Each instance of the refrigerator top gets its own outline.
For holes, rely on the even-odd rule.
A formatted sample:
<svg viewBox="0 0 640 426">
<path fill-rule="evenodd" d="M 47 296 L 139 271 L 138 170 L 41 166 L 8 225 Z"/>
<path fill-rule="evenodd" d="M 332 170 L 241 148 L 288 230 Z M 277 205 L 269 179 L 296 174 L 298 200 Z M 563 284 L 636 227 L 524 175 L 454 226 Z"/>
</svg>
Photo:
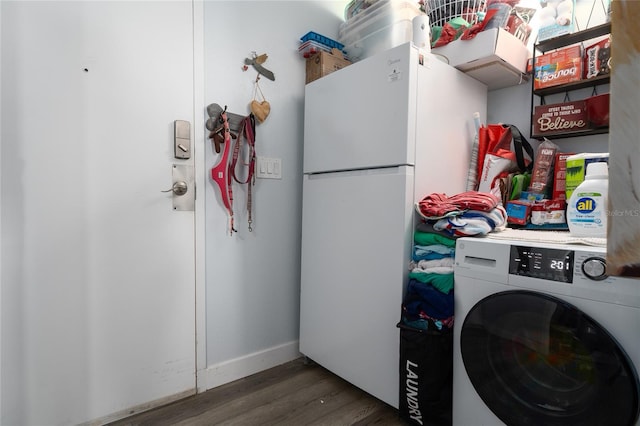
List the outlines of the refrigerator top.
<svg viewBox="0 0 640 426">
<path fill-rule="evenodd" d="M 460 76 L 472 80 L 456 69 L 442 62 L 435 56 L 420 50 L 409 42 L 364 59 L 315 81 L 305 86 L 304 174 L 408 165 L 414 166 L 416 162 L 416 139 L 418 133 L 424 134 L 424 126 L 442 126 L 447 124 L 437 121 L 439 99 L 431 97 L 428 102 L 424 102 L 425 97 L 429 99 L 433 86 L 451 88 L 452 96 L 457 96 Z"/>
<path fill-rule="evenodd" d="M 305 92 L 304 173 L 373 168 L 401 165 L 414 165 L 414 150 L 413 145 L 415 122 L 415 90 L 416 80 L 415 69 L 418 65 L 418 50 L 408 43 L 360 61 L 306 85 Z"/>
</svg>

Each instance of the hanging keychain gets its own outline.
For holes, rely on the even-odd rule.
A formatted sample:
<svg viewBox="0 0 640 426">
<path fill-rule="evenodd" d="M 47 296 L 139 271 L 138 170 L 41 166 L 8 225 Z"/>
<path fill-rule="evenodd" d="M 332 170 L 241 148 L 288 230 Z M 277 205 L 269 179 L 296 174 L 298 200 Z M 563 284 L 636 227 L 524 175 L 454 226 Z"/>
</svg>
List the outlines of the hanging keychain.
<svg viewBox="0 0 640 426">
<path fill-rule="evenodd" d="M 261 123 L 265 121 L 270 112 L 270 105 L 264 96 L 259 86 L 259 81 L 260 77 L 259 74 L 256 78 L 253 96 L 253 99 L 250 104 L 250 109 L 253 114 L 257 120 Z M 257 97 L 258 93 L 259 93 L 262 100 L 260 102 Z"/>
</svg>

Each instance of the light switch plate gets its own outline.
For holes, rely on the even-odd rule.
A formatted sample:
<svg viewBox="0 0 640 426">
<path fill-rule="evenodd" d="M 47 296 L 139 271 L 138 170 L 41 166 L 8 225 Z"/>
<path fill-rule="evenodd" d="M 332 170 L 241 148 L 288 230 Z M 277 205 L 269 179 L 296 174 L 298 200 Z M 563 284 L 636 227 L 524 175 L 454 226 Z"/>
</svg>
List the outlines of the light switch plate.
<svg viewBox="0 0 640 426">
<path fill-rule="evenodd" d="M 256 178 L 269 179 L 282 179 L 282 162 L 280 158 L 257 157 L 257 161 L 255 173 L 256 173 Z"/>
</svg>

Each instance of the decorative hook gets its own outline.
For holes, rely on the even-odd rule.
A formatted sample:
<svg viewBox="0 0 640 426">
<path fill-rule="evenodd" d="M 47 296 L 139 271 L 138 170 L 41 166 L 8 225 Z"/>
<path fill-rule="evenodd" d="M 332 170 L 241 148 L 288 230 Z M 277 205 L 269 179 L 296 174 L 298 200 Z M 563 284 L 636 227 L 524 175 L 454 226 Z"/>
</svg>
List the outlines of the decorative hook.
<svg viewBox="0 0 640 426">
<path fill-rule="evenodd" d="M 267 60 L 268 56 L 264 54 L 258 56 L 255 52 L 252 52 L 252 58 L 245 58 L 244 63 L 247 65 L 252 65 L 256 70 L 260 74 L 273 81 L 275 81 L 275 74 L 261 65 Z"/>
</svg>

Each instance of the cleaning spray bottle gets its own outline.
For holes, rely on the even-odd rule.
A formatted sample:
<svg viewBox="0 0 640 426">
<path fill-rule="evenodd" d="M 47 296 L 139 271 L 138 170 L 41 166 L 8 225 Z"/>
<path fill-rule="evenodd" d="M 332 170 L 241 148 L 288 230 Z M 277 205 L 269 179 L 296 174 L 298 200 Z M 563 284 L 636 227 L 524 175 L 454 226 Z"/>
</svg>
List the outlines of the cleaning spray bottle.
<svg viewBox="0 0 640 426">
<path fill-rule="evenodd" d="M 573 192 L 568 202 L 567 209 L 567 222 L 571 236 L 578 237 L 594 237 L 605 238 L 607 229 L 608 189 L 608 164 L 605 162 L 594 162 L 587 165 L 585 179 Z"/>
</svg>

